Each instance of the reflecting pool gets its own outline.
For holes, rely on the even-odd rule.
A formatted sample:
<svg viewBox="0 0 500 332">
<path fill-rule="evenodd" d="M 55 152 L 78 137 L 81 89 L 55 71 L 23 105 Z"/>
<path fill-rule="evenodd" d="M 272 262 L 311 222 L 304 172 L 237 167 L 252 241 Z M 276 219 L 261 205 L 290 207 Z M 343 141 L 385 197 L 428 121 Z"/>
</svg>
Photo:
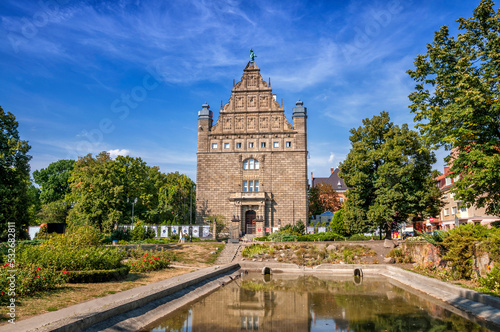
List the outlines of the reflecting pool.
<svg viewBox="0 0 500 332">
<path fill-rule="evenodd" d="M 446 309 L 457 310 L 411 290 L 405 290 L 384 278 L 366 278 L 299 276 L 280 274 L 269 276 L 249 274 L 202 298 L 197 302 L 180 309 L 161 320 L 149 326 L 145 331 L 277 331 L 289 332 L 294 331 L 490 331 L 490 330 Z"/>
</svg>

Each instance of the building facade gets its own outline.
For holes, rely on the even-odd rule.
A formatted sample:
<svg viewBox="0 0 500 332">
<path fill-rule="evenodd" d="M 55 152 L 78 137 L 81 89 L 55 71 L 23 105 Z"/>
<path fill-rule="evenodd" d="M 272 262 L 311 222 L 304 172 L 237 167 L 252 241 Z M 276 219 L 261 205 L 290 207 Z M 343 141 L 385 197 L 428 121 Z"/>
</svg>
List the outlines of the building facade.
<svg viewBox="0 0 500 332">
<path fill-rule="evenodd" d="M 271 89 L 271 83 L 263 80 L 256 62 L 249 62 L 245 68 L 240 83 L 233 82 L 232 94 L 227 104 L 221 106 L 219 117 L 214 125 L 213 114 L 208 105 L 204 104 L 199 112 L 198 121 L 197 178 L 197 222 L 201 223 L 209 216 L 222 215 L 227 223 L 238 223 L 241 234 L 255 234 L 255 221 L 261 221 L 265 227 L 277 227 L 307 220 L 307 110 L 300 99 L 293 109 L 293 125 L 288 122 L 284 114 L 283 103 L 278 103 Z"/>
<path fill-rule="evenodd" d="M 426 230 L 429 231 L 436 229 L 449 230 L 454 228 L 462 224 L 469 223 L 480 224 L 489 227 L 490 224 L 496 221 L 500 221 L 500 217 L 493 216 L 486 214 L 486 207 L 478 208 L 474 206 L 468 207 L 462 205 L 462 202 L 456 199 L 454 193 L 451 191 L 455 184 L 455 182 L 459 180 L 459 176 L 453 177 L 450 172 L 450 167 L 446 166 L 444 168 L 444 173 L 436 178 L 437 185 L 441 191 L 444 204 L 439 216 L 431 219 L 426 222 Z"/>
</svg>

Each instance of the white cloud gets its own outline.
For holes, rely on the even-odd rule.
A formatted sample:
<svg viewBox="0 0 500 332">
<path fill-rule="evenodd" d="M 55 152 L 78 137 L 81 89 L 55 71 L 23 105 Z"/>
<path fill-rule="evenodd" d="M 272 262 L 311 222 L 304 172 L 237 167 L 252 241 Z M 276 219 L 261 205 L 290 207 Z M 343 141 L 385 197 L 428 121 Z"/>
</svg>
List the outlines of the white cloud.
<svg viewBox="0 0 500 332">
<path fill-rule="evenodd" d="M 130 151 L 126 149 L 112 149 L 107 151 L 110 155 L 111 158 L 114 159 L 118 156 L 125 156 L 129 155 Z"/>
</svg>

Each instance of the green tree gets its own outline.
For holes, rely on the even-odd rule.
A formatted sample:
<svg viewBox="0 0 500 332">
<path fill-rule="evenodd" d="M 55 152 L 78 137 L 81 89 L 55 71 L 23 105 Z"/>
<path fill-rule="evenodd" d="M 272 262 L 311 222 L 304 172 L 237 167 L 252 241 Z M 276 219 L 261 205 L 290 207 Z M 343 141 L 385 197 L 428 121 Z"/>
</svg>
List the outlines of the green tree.
<svg viewBox="0 0 500 332">
<path fill-rule="evenodd" d="M 339 210 L 335 212 L 333 217 L 330 223 L 330 230 L 340 235 L 346 236 L 347 235 L 347 231 L 346 227 L 344 223 L 344 211 L 343 209 L 339 209 Z"/>
<path fill-rule="evenodd" d="M 407 71 L 417 83 L 415 90 L 409 97 L 412 103 L 410 107 L 421 131 L 428 143 L 433 144 L 435 148 L 443 146 L 452 153 L 445 159 L 450 163 L 452 176 L 460 175 L 460 179 L 453 188 L 456 198 L 468 206 L 486 207 L 488 214 L 500 215 L 500 138 L 500 101 L 499 97 L 500 81 L 500 10 L 495 11 L 493 7 L 494 3 L 489 0 L 482 0 L 469 19 L 461 18 L 457 19 L 459 32 L 457 37 L 450 36 L 449 28 L 445 26 L 435 33 L 434 41 L 427 45 L 427 54 L 418 55 L 414 63 L 416 69 Z"/>
<path fill-rule="evenodd" d="M 190 219 L 190 213 L 194 213 L 191 216 L 191 220 L 195 220 L 194 214 L 196 209 L 194 205 L 196 200 L 195 186 L 194 182 L 186 175 L 175 172 L 167 174 L 164 184 L 159 189 L 159 207 L 165 215 L 165 220 L 170 223 L 176 224 L 183 223 L 188 223 Z M 191 207 L 191 201 L 193 205 Z"/>
<path fill-rule="evenodd" d="M 320 192 L 319 194 L 319 189 L 316 187 L 312 187 L 309 191 L 309 218 L 310 220 L 312 216 L 318 215 L 324 212 L 319 198 Z"/>
<path fill-rule="evenodd" d="M 26 236 L 26 232 L 22 232 L 30 223 L 30 215 L 29 211 L 30 203 L 30 197 L 28 192 L 30 184 L 30 169 L 29 162 L 31 158 L 28 154 L 30 147 L 27 141 L 20 140 L 18 129 L 18 123 L 12 113 L 6 112 L 0 106 L 0 240 L 4 241 L 7 237 L 8 223 L 14 223 L 17 237 L 21 238 Z"/>
<path fill-rule="evenodd" d="M 341 175 L 349 189 L 344 206 L 344 216 L 349 233 L 357 233 L 378 228 L 386 230 L 386 234 L 399 223 L 406 221 L 411 216 L 418 215 L 422 217 L 436 215 L 440 207 L 440 192 L 435 183 L 432 173 L 431 166 L 436 160 L 434 154 L 424 144 L 417 132 L 410 130 L 405 123 L 400 127 L 391 122 L 388 113 L 382 112 L 379 116 L 375 116 L 371 119 L 364 119 L 362 127 L 350 130 L 351 149 L 346 159 L 340 166 Z"/>
<path fill-rule="evenodd" d="M 115 224 L 121 221 L 123 214 L 123 186 L 113 166 L 114 162 L 107 152 L 101 152 L 94 159 L 90 153 L 86 157 L 79 158 L 75 164 L 74 169 L 70 178 L 72 191 L 67 200 L 74 203 L 74 207 L 68 216 L 68 220 L 71 227 L 82 225 L 88 225 L 96 228 L 103 232 L 111 232 Z"/>
<path fill-rule="evenodd" d="M 51 163 L 48 167 L 40 170 L 35 170 L 33 173 L 33 179 L 39 186 L 41 191 L 40 196 L 40 200 L 42 204 L 59 201 L 64 201 L 65 195 L 67 195 L 70 191 L 69 179 L 75 164 L 75 160 L 59 160 L 59 161 Z"/>
</svg>

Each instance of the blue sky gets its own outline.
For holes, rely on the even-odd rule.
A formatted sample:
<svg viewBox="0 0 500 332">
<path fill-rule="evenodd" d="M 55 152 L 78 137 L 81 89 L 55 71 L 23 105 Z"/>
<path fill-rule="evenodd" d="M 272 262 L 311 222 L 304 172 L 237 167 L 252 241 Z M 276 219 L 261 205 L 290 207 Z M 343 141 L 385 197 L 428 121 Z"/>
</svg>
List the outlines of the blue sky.
<svg viewBox="0 0 500 332">
<path fill-rule="evenodd" d="M 1 0 L 0 8 L 0 106 L 16 115 L 22 139 L 30 141 L 31 171 L 46 167 L 54 161 L 107 151 L 140 157 L 150 165 L 159 165 L 162 172 L 178 171 L 196 179 L 197 112 L 207 100 L 217 119 L 221 101 L 227 103 L 234 79 L 239 82 L 252 47 L 257 56 L 256 61 L 265 80 L 269 77 L 278 100 L 283 99 L 287 119 L 291 122 L 291 111 L 299 97 L 308 109 L 308 127 L 309 171 L 320 177 L 329 175 L 330 169 L 345 159 L 349 151 L 349 129 L 360 126 L 363 119 L 387 110 L 395 123 L 413 123 L 408 97 L 414 86 L 406 71 L 413 68 L 415 55 L 424 53 L 436 30 L 445 24 L 456 32 L 458 17 L 470 17 L 479 1 L 424 0 L 420 1 L 232 1 L 103 1 L 51 0 L 31 1 Z M 444 153 L 440 151 L 436 168 L 442 171 Z"/>
</svg>

